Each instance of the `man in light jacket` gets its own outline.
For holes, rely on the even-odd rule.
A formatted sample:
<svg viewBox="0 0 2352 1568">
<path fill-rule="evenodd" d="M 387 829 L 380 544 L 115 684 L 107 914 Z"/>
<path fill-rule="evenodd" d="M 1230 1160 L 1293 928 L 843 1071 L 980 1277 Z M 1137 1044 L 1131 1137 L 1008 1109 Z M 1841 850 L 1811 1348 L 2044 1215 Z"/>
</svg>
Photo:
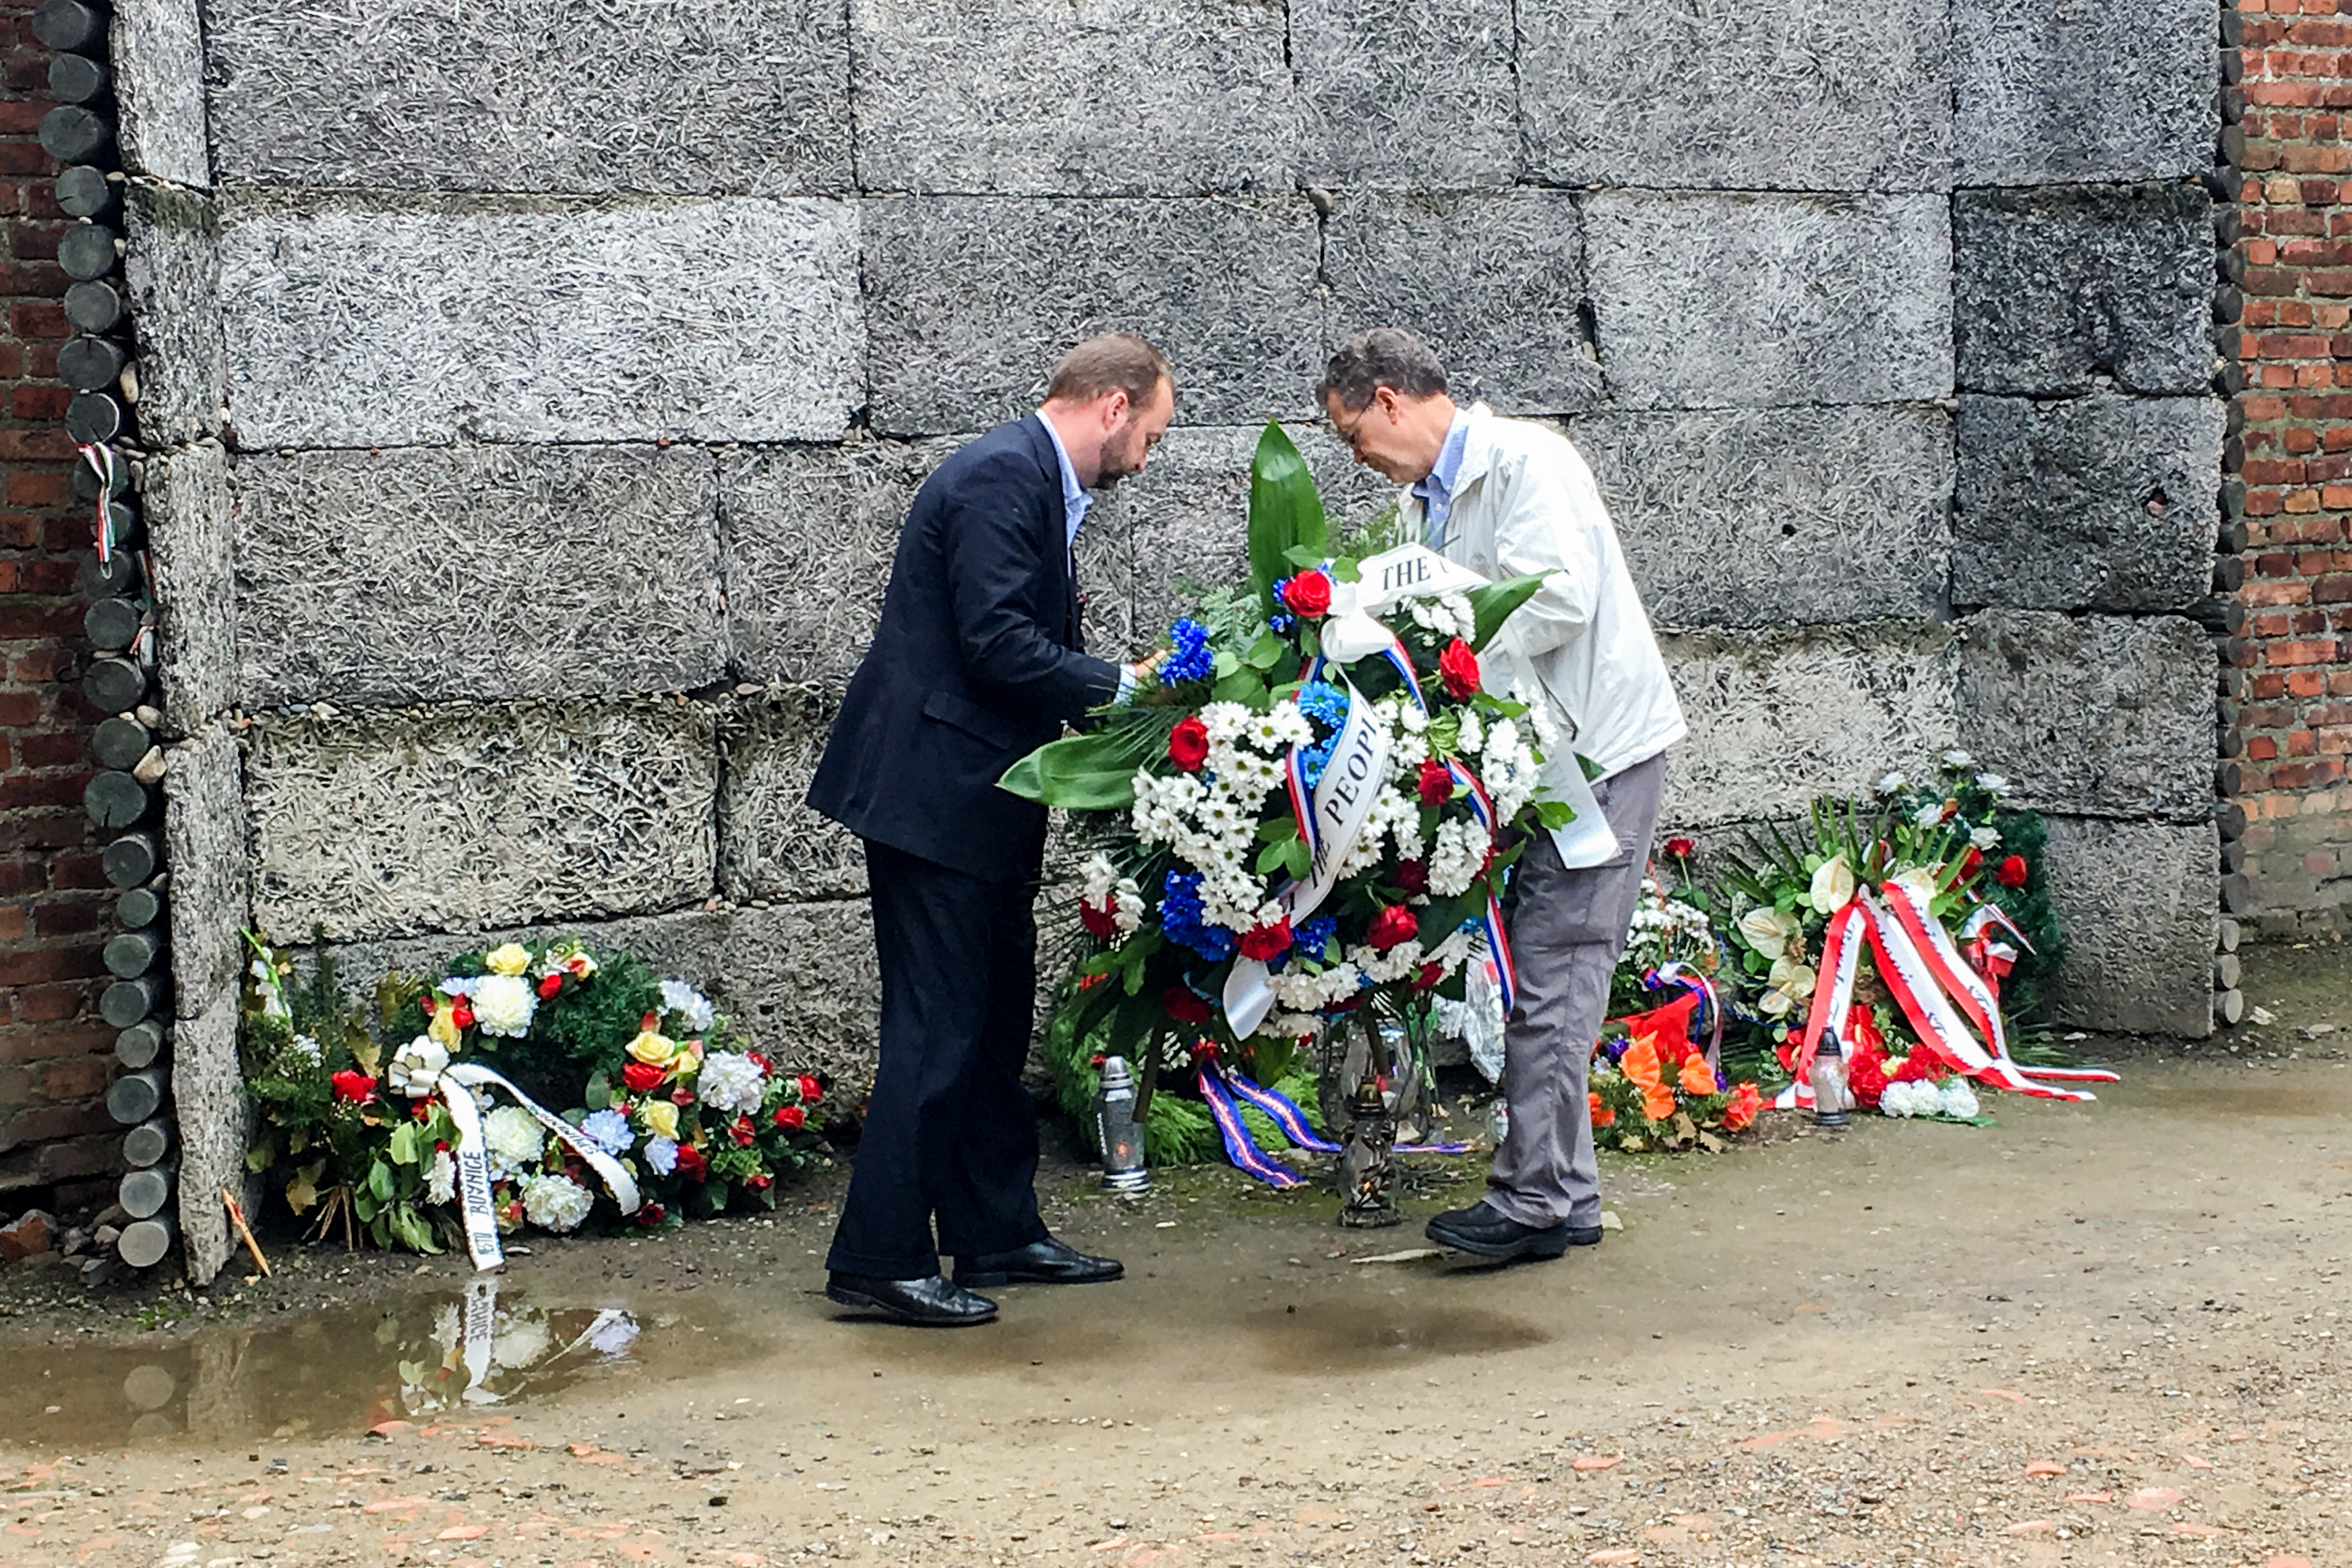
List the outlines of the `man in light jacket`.
<svg viewBox="0 0 2352 1568">
<path fill-rule="evenodd" d="M 1588 467 L 1567 438 L 1543 425 L 1498 417 L 1483 405 L 1457 407 L 1437 356 L 1407 331 L 1382 326 L 1350 338 L 1330 360 L 1320 393 L 1328 419 L 1360 463 L 1407 487 L 1402 514 L 1433 549 L 1489 580 L 1543 574 L 1547 583 L 1504 626 L 1482 656 L 1486 686 L 1546 708 L 1556 740 L 1545 767 L 1555 794 L 1566 795 L 1578 753 L 1599 765 L 1591 794 L 1613 833 L 1584 851 L 1537 833 L 1516 865 L 1508 929 L 1519 986 L 1507 1031 L 1505 1089 L 1509 1121 L 1480 1204 L 1433 1217 L 1426 1233 L 1439 1244 L 1486 1258 L 1550 1258 L 1601 1239 L 1601 1203 L 1587 1089 L 1588 1068 L 1649 855 L 1670 748 L 1687 729 L 1612 525 Z"/>
</svg>

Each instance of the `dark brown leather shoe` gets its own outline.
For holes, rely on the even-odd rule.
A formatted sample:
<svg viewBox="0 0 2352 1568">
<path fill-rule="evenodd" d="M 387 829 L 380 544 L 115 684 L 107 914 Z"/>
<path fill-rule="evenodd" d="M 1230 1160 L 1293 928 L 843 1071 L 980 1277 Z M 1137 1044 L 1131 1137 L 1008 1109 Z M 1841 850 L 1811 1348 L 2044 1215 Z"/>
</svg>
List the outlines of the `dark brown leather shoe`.
<svg viewBox="0 0 2352 1568">
<path fill-rule="evenodd" d="M 831 1301 L 860 1311 L 918 1326 L 967 1326 L 993 1321 L 998 1310 L 994 1302 L 938 1275 L 910 1279 L 890 1279 L 837 1272 L 830 1273 L 824 1294 Z"/>
<path fill-rule="evenodd" d="M 1123 1277 L 1123 1265 L 1117 1260 L 1086 1255 L 1050 1237 L 1014 1251 L 957 1258 L 956 1281 L 960 1286 L 986 1288 L 1015 1284 L 1084 1284 L 1111 1281 Z"/>
<path fill-rule="evenodd" d="M 1531 1227 L 1508 1219 L 1484 1200 L 1469 1208 L 1444 1212 L 1429 1220 L 1424 1235 L 1444 1247 L 1484 1258 L 1500 1261 L 1522 1258 L 1547 1260 L 1560 1258 L 1570 1247 L 1598 1245 L 1601 1239 L 1602 1226 L 1578 1226 L 1563 1223 L 1546 1228 Z"/>
</svg>

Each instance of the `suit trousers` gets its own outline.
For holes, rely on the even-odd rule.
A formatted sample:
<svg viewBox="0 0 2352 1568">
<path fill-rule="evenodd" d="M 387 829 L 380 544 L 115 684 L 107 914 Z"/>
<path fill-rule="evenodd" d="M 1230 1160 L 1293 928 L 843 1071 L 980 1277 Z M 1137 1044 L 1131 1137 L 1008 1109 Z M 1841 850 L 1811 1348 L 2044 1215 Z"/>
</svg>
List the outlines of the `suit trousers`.
<svg viewBox="0 0 2352 1568">
<path fill-rule="evenodd" d="M 878 1068 L 850 1184 L 826 1264 L 831 1270 L 888 1279 L 915 1279 L 940 1272 L 940 1254 L 964 1258 L 1020 1248 L 1047 1237 L 1033 1192 L 1039 1149 L 1034 1108 L 1020 1079 L 1032 1037 L 1035 976 L 1034 902 L 1037 873 L 1008 879 L 977 878 L 868 840 L 866 856 L 881 984 Z"/>
<path fill-rule="evenodd" d="M 1509 1122 L 1488 1178 L 1487 1204 L 1514 1222 L 1544 1229 L 1563 1222 L 1587 1227 L 1600 1224 L 1601 1196 L 1587 1094 L 1591 1050 L 1606 1016 L 1612 975 L 1622 951 L 1649 856 L 1667 766 L 1663 752 L 1594 784 L 1595 796 L 1617 838 L 1617 853 L 1599 867 L 1565 868 L 1548 834 L 1536 834 L 1516 865 L 1507 929 L 1517 975 L 1517 1006 L 1506 1027 L 1504 1092 Z"/>
</svg>

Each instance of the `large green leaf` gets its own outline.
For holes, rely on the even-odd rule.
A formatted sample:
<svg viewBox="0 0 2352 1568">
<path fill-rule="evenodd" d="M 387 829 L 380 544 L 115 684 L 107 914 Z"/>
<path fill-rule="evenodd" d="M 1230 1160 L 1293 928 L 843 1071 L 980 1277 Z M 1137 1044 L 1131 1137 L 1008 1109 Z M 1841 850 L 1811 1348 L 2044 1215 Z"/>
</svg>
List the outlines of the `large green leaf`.
<svg viewBox="0 0 2352 1568">
<path fill-rule="evenodd" d="M 1293 552 L 1304 549 L 1324 552 L 1328 542 L 1325 514 L 1311 473 L 1297 447 L 1276 422 L 1268 421 L 1253 459 L 1247 544 L 1253 587 L 1260 600 L 1271 605 L 1273 583 L 1293 573 Z"/>
<path fill-rule="evenodd" d="M 1142 756 L 1128 737 L 1107 730 L 1066 737 L 1038 749 L 1014 764 L 999 781 L 999 786 L 1024 798 L 1056 807 L 1076 810 L 1126 809 L 1134 805 L 1133 774 Z"/>
<path fill-rule="evenodd" d="M 1475 627 L 1473 642 L 1474 651 L 1483 651 L 1506 620 L 1540 589 L 1545 580 L 1543 574 L 1528 574 L 1486 584 L 1465 593 L 1473 610 Z"/>
</svg>

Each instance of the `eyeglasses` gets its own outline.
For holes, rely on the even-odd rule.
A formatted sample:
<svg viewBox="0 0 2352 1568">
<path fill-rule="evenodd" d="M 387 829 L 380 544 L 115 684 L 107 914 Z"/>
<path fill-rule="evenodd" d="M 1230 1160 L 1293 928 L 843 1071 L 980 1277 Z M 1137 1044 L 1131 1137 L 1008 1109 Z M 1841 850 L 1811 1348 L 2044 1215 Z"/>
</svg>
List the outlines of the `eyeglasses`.
<svg viewBox="0 0 2352 1568">
<path fill-rule="evenodd" d="M 1343 426 L 1336 416 L 1327 416 L 1327 421 L 1334 431 L 1348 446 L 1352 452 L 1360 454 L 1363 449 L 1361 443 L 1361 430 L 1373 406 L 1368 404 L 1364 409 L 1357 411 L 1351 423 Z"/>
</svg>

